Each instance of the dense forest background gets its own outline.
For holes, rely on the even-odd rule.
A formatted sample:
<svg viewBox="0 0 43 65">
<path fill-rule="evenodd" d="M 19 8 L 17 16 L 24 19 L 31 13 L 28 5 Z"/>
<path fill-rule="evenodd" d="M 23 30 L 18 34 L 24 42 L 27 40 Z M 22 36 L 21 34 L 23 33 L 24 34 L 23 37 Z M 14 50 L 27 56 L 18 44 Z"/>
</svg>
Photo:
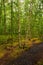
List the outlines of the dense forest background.
<svg viewBox="0 0 43 65">
<path fill-rule="evenodd" d="M 0 0 L 0 65 L 43 65 L 43 0 Z"/>
<path fill-rule="evenodd" d="M 0 0 L 0 37 L 4 36 L 3 35 L 7 37 L 8 36 L 10 35 L 16 39 L 26 38 L 27 39 L 36 38 L 43 39 L 43 0 Z"/>
</svg>

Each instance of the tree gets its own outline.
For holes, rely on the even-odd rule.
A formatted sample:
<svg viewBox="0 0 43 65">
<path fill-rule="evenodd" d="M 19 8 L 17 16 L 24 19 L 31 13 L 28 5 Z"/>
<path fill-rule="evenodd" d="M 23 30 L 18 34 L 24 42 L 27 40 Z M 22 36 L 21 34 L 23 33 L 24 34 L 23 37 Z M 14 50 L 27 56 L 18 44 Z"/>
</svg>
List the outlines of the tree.
<svg viewBox="0 0 43 65">
<path fill-rule="evenodd" d="M 4 31 L 3 31 L 5 35 L 6 33 L 6 11 L 5 0 L 3 0 L 3 8 L 4 18 L 3 23 L 4 27 Z"/>
<path fill-rule="evenodd" d="M 0 34 L 2 34 L 2 0 L 0 2 Z"/>
</svg>

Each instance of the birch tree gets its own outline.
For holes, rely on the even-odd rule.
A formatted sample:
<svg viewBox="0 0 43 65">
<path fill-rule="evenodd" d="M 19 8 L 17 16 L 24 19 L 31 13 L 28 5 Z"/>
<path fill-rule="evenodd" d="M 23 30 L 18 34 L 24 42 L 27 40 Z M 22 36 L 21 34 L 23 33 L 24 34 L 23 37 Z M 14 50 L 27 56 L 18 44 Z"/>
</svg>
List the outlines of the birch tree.
<svg viewBox="0 0 43 65">
<path fill-rule="evenodd" d="M 20 3 L 21 3 L 20 0 L 17 0 L 18 8 L 18 39 L 19 47 L 21 47 L 21 42 L 20 38 L 21 36 L 20 31 L 21 27 L 20 20 L 20 12 L 21 14 Z"/>
<path fill-rule="evenodd" d="M 30 29 L 31 25 L 32 13 L 32 1 L 29 2 L 28 0 L 27 1 L 25 0 L 25 7 L 24 5 L 25 9 L 25 18 L 26 28 L 25 26 L 26 34 L 26 39 L 28 43 L 28 40 L 32 39 L 31 38 L 31 27 Z"/>
</svg>

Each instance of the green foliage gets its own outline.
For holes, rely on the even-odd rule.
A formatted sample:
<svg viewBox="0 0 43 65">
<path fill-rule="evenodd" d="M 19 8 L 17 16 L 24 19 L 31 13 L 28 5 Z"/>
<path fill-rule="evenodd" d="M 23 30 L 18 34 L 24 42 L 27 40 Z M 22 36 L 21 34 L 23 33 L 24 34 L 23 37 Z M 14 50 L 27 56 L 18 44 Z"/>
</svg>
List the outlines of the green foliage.
<svg viewBox="0 0 43 65">
<path fill-rule="evenodd" d="M 34 37 L 43 38 L 43 0 L 36 0 L 38 1 L 34 0 L 36 1 L 32 0 L 33 1 L 29 0 L 25 0 L 22 2 L 19 0 L 12 0 L 8 1 L 8 0 L 7 1 L 1 0 L 0 3 L 0 35 L 3 34 L 12 34 L 17 35 L 15 34 L 19 35 L 19 32 L 21 36 L 22 35 L 27 35 L 31 37 Z M 20 28 L 20 32 L 19 31 Z"/>
</svg>

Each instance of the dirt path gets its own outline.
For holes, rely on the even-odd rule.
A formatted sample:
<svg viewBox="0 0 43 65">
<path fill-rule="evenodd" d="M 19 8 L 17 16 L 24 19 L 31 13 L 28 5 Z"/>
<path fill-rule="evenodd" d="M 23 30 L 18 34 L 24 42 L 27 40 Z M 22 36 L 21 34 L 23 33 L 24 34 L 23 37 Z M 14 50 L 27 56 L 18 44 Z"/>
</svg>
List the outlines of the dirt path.
<svg viewBox="0 0 43 65">
<path fill-rule="evenodd" d="M 36 45 L 34 47 L 34 45 L 29 49 L 25 51 L 25 52 L 21 54 L 21 56 L 15 59 L 16 58 L 10 58 L 9 55 L 10 54 L 8 54 L 1 59 L 0 60 L 0 65 L 33 65 L 37 64 L 37 61 L 43 60 L 43 43 Z"/>
</svg>

